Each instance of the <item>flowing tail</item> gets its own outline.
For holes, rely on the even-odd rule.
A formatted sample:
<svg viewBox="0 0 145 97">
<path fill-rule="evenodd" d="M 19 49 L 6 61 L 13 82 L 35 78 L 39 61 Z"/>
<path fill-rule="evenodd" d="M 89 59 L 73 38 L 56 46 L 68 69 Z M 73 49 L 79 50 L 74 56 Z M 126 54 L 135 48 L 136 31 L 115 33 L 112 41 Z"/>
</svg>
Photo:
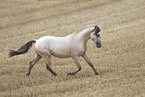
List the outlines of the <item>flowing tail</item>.
<svg viewBox="0 0 145 97">
<path fill-rule="evenodd" d="M 22 54 L 27 53 L 30 48 L 31 46 L 32 48 L 32 44 L 37 42 L 34 40 L 30 40 L 32 41 L 29 41 L 20 48 L 21 49 L 15 50 L 9 50 L 8 56 L 11 57 L 13 56 Z"/>
</svg>

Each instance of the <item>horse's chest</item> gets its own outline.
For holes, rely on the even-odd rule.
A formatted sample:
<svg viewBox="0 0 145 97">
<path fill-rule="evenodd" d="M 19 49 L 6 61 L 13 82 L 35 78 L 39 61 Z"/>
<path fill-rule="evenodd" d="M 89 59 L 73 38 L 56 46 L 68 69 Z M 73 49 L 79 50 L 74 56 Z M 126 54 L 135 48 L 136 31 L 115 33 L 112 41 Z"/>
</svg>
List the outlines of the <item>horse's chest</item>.
<svg viewBox="0 0 145 97">
<path fill-rule="evenodd" d="M 82 56 L 86 50 L 86 46 L 81 44 L 77 44 L 79 45 L 73 45 L 71 49 L 71 53 L 73 56 L 78 55 L 78 56 Z"/>
</svg>

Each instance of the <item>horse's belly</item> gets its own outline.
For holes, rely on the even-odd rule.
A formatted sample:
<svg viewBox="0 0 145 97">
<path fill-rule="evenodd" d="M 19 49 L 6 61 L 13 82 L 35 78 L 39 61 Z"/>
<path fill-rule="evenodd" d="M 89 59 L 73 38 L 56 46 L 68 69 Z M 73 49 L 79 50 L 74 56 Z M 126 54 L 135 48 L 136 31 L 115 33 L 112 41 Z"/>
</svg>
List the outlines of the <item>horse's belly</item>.
<svg viewBox="0 0 145 97">
<path fill-rule="evenodd" d="M 56 53 L 52 53 L 53 56 L 61 58 L 65 58 L 72 57 L 69 55 L 63 54 L 59 53 L 61 54 Z"/>
<path fill-rule="evenodd" d="M 59 50 L 51 51 L 51 55 L 56 56 L 54 57 L 65 58 L 70 57 L 70 55 L 69 51 L 65 50 L 58 49 L 60 50 L 58 51 Z"/>
</svg>

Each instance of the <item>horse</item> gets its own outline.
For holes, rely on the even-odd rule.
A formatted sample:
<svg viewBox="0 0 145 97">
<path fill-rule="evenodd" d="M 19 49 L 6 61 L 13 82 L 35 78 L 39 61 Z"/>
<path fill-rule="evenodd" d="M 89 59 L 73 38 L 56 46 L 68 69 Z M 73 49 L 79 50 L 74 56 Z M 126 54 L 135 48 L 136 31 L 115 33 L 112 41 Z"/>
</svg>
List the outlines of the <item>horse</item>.
<svg viewBox="0 0 145 97">
<path fill-rule="evenodd" d="M 20 48 L 21 49 L 15 50 L 11 50 L 10 48 L 8 56 L 11 57 L 16 55 L 20 55 L 25 53 L 29 50 L 33 43 L 35 43 L 35 49 L 36 55 L 34 59 L 30 62 L 30 65 L 26 74 L 26 76 L 29 76 L 33 66 L 43 57 L 46 62 L 46 69 L 51 72 L 54 76 L 58 76 L 57 75 L 53 70 L 51 67 L 51 55 L 57 57 L 62 58 L 66 58 L 71 57 L 74 61 L 78 68 L 75 71 L 71 72 L 70 72 L 66 75 L 74 75 L 80 71 L 81 69 L 81 65 L 79 61 L 79 57 L 83 57 L 84 59 L 89 65 L 92 68 L 96 75 L 100 75 L 99 74 L 92 63 L 88 57 L 87 52 L 87 45 L 86 45 L 89 39 L 92 39 L 96 45 L 97 48 L 99 48 L 102 46 L 101 41 L 101 33 L 100 28 L 96 25 L 88 25 L 81 28 L 75 32 L 71 34 L 64 37 L 46 36 L 44 36 L 36 40 L 31 40 L 29 41 Z"/>
</svg>

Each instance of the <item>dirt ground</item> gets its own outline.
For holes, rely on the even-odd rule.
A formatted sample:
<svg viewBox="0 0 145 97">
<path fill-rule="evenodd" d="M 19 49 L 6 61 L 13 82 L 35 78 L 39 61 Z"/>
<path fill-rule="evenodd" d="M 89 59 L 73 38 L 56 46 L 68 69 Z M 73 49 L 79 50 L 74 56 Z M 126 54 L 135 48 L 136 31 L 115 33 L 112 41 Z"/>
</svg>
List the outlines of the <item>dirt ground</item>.
<svg viewBox="0 0 145 97">
<path fill-rule="evenodd" d="M 144 97 L 145 95 L 145 0 L 0 0 L 0 97 Z M 85 61 L 80 57 L 80 61 L 82 65 L 82 70 L 74 76 L 67 76 L 67 73 L 76 69 L 77 67 L 74 62 L 71 58 L 60 58 L 52 57 L 52 67 L 59 76 L 55 77 L 48 71 L 47 71 L 44 59 L 40 60 L 33 68 L 30 77 L 24 76 L 29 66 L 29 62 L 35 57 L 34 45 L 31 49 L 27 54 L 10 58 L 7 57 L 8 49 L 17 49 L 23 45 L 23 44 L 32 39 L 37 39 L 43 36 L 65 36 L 70 34 L 74 32 L 80 28 L 90 24 L 96 24 L 101 27 L 102 39 L 102 48 L 96 48 L 95 44 L 90 39 L 87 44 L 88 46 L 88 54 L 90 59 L 97 69 L 102 76 L 96 76 L 93 71 Z"/>
</svg>

